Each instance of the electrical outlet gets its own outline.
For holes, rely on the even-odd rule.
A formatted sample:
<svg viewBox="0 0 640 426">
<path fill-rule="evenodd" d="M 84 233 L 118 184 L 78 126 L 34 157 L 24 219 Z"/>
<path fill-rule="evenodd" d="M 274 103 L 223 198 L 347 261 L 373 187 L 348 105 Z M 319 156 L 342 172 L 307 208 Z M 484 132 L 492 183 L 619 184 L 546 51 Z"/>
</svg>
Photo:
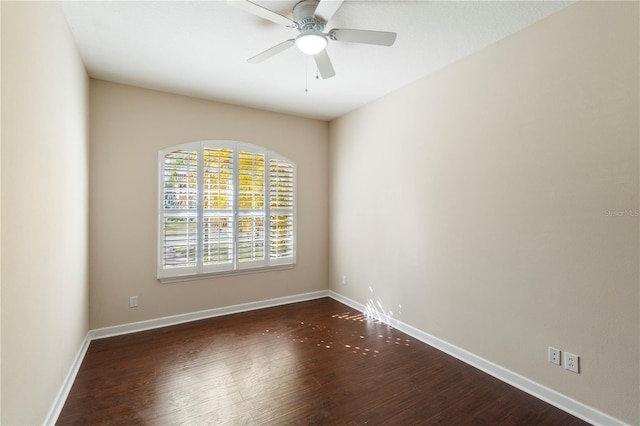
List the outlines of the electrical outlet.
<svg viewBox="0 0 640 426">
<path fill-rule="evenodd" d="M 573 372 L 578 373 L 579 373 L 579 356 L 566 352 L 565 351 L 564 358 L 564 368 Z"/>
<path fill-rule="evenodd" d="M 130 296 L 129 301 L 129 306 L 130 308 L 134 308 L 138 306 L 138 296 Z"/>
<path fill-rule="evenodd" d="M 561 351 L 558 349 L 552 347 L 548 347 L 548 360 L 549 362 L 554 364 L 559 365 L 561 364 Z"/>
<path fill-rule="evenodd" d="M 348 276 L 344 275 L 342 277 L 342 283 L 343 285 L 347 285 L 347 277 Z"/>
</svg>

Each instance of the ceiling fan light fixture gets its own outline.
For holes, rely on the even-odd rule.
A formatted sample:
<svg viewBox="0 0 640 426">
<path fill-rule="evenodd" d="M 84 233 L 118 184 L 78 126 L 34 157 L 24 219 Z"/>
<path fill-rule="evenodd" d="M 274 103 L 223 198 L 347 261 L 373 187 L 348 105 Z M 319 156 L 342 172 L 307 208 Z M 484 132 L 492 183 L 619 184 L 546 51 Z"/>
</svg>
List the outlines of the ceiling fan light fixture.
<svg viewBox="0 0 640 426">
<path fill-rule="evenodd" d="M 310 55 L 315 55 L 325 49 L 328 43 L 328 41 L 325 35 L 321 33 L 309 32 L 311 33 L 303 33 L 297 36 L 295 40 L 295 43 L 299 50 L 305 54 Z"/>
</svg>

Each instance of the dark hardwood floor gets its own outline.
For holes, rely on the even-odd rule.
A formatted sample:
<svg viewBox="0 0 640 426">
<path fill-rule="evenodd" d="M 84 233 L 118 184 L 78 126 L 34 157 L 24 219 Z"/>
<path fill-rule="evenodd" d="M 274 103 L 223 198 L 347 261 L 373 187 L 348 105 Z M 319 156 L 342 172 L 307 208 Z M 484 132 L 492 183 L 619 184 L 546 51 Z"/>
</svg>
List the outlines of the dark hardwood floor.
<svg viewBox="0 0 640 426">
<path fill-rule="evenodd" d="M 369 318 L 332 299 L 326 298 L 204 320 L 143 332 L 97 340 L 91 343 L 58 421 L 60 425 L 121 424 L 170 425 L 243 424 L 318 424 L 341 425 L 370 424 L 410 425 L 586 425 L 582 421 L 386 325 Z"/>
</svg>

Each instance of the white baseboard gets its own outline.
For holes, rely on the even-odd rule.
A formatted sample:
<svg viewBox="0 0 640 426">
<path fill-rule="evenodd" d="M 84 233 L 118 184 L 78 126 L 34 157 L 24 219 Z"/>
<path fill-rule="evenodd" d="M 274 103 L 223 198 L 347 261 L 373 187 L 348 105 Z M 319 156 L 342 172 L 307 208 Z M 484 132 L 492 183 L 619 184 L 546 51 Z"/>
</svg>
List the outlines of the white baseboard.
<svg viewBox="0 0 640 426">
<path fill-rule="evenodd" d="M 293 303 L 326 297 L 330 294 L 328 290 L 313 292 L 259 301 L 200 311 L 126 324 L 96 329 L 90 331 L 91 339 L 98 339 L 174 325 L 183 323 L 226 315 Z"/>
<path fill-rule="evenodd" d="M 57 395 L 51 408 L 48 413 L 44 423 L 46 425 L 55 425 L 55 424 L 67 398 L 89 346 L 91 340 L 88 332 L 77 353 Z"/>
<path fill-rule="evenodd" d="M 330 290 L 328 296 L 397 329 L 431 346 L 487 373 L 498 379 L 511 385 L 585 421 L 595 425 L 611 426 L 628 425 L 622 421 L 595 409 L 498 365 L 409 325 L 387 315 Z"/>
</svg>

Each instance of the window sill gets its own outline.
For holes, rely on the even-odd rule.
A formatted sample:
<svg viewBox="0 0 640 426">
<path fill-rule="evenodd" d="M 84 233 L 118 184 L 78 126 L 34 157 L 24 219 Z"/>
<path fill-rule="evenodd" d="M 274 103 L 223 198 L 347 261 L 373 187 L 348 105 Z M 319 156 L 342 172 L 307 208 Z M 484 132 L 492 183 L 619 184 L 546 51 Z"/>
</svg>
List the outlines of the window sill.
<svg viewBox="0 0 640 426">
<path fill-rule="evenodd" d="M 186 281 L 200 280 L 214 278 L 229 276 L 241 275 L 259 273 L 292 269 L 295 267 L 295 264 L 288 264 L 282 265 L 264 267 L 229 271 L 213 272 L 209 273 L 182 275 L 179 276 L 163 277 L 157 279 L 163 284 L 167 284 Z"/>
</svg>

